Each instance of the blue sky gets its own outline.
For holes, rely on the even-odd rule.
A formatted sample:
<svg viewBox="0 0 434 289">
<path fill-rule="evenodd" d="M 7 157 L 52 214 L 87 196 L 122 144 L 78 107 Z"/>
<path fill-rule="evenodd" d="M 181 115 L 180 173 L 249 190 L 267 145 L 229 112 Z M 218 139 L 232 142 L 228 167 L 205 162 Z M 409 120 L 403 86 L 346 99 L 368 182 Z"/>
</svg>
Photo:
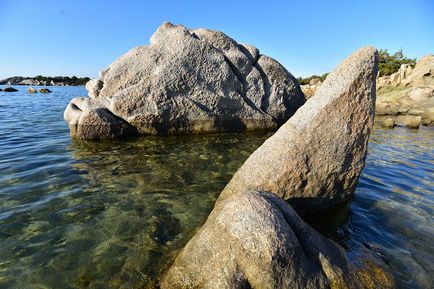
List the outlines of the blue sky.
<svg viewBox="0 0 434 289">
<path fill-rule="evenodd" d="M 434 0 L 390 1 L 386 0 L 366 1 L 240 1 L 233 0 L 207 1 L 108 1 L 72 0 L 40 1 L 0 0 L 0 79 L 14 75 L 33 76 L 39 74 L 50 76 L 60 75 L 96 77 L 98 72 L 132 47 L 149 44 L 149 37 L 164 20 L 194 28 L 203 27 L 222 31 L 239 42 L 252 44 L 260 49 L 261 53 L 274 57 L 296 76 L 305 76 L 328 72 L 347 55 L 357 48 L 368 44 L 391 51 L 404 50 L 404 54 L 412 58 L 434 53 Z"/>
</svg>

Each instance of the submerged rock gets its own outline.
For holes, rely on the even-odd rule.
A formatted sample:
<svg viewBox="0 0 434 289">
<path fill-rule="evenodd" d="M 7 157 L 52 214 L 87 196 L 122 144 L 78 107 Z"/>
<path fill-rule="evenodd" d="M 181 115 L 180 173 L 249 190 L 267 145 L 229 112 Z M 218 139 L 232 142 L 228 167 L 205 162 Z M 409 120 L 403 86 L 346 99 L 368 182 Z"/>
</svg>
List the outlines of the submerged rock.
<svg viewBox="0 0 434 289">
<path fill-rule="evenodd" d="M 276 129 L 286 121 L 306 101 L 296 80 L 284 67 L 272 58 L 262 55 L 255 47 L 239 44 L 222 32 L 204 29 L 190 30 L 180 25 L 173 25 L 166 22 L 160 26 L 150 39 L 150 45 L 136 47 L 118 59 L 100 73 L 100 77 L 87 83 L 90 98 L 102 100 L 105 105 L 105 109 L 135 128 L 139 134 L 167 134 Z M 105 138 L 96 134 L 80 135 L 78 130 L 71 131 L 71 136 L 86 139 L 91 135 L 100 138 Z M 76 114 L 69 104 L 65 111 L 65 118 L 68 122 L 70 112 Z M 82 125 L 83 118 L 73 127 Z M 99 129 L 95 123 L 95 131 Z"/>
<path fill-rule="evenodd" d="M 52 91 L 50 89 L 44 88 L 42 88 L 38 91 L 41 93 L 51 93 Z"/>
<path fill-rule="evenodd" d="M 216 206 L 201 229 L 188 243 L 162 278 L 161 288 L 295 288 L 394 288 L 394 282 L 388 271 L 376 263 L 370 262 L 370 268 L 357 268 L 350 263 L 341 247 L 318 233 L 303 221 L 285 201 L 273 194 L 260 191 L 249 191 L 242 194 L 238 194 L 228 197 Z"/>
<path fill-rule="evenodd" d="M 263 190 L 271 192 L 289 201 L 301 213 L 312 211 L 330 206 L 349 198 L 353 193 L 365 161 L 368 139 L 373 123 L 375 99 L 375 80 L 378 64 L 378 54 L 375 48 L 365 47 L 355 52 L 330 73 L 315 95 L 306 102 L 281 128 L 250 156 L 233 177 L 219 197 L 217 203 L 231 195 L 252 190 Z"/>
<path fill-rule="evenodd" d="M 7 92 L 17 92 L 18 90 L 12 87 L 7 87 L 2 91 Z"/>
</svg>

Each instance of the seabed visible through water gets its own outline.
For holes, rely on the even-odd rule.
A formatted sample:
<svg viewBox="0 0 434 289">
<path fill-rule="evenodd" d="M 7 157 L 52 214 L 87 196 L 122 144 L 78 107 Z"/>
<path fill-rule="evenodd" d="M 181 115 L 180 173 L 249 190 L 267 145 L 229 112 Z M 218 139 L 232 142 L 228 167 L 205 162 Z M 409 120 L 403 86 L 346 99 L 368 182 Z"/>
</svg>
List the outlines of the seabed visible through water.
<svg viewBox="0 0 434 289">
<path fill-rule="evenodd" d="M 217 196 L 241 164 L 271 134 L 216 134 L 189 136 L 144 137 L 135 139 L 101 142 L 74 141 L 70 139 L 68 128 L 62 117 L 63 110 L 72 97 L 86 94 L 84 87 L 52 87 L 53 93 L 32 95 L 25 92 L 26 87 L 18 87 L 21 92 L 0 94 L 0 288 L 117 288 L 121 286 L 137 287 L 154 283 L 159 274 L 185 244 L 207 217 Z M 433 286 L 434 264 L 433 190 L 434 186 L 434 128 L 423 127 L 418 130 L 399 128 L 388 130 L 376 127 L 371 136 L 366 166 L 360 179 L 355 197 L 349 202 L 309 221 L 316 228 L 351 251 L 357 245 L 363 245 L 381 255 L 390 264 L 401 288 L 429 288 Z M 329 225 L 317 219 L 335 220 Z"/>
</svg>

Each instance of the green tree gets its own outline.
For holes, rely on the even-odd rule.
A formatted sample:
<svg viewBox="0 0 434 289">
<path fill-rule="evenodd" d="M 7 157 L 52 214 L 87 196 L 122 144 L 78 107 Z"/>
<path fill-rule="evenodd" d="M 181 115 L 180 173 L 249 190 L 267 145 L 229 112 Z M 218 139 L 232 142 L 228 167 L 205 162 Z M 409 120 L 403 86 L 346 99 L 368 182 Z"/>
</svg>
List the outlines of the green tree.
<svg viewBox="0 0 434 289">
<path fill-rule="evenodd" d="M 379 52 L 379 75 L 381 76 L 390 75 L 398 71 L 401 65 L 404 64 L 410 64 L 413 68 L 416 63 L 416 59 L 411 59 L 404 56 L 403 51 L 402 49 L 401 49 L 393 54 L 391 54 L 386 50 L 388 49 L 382 50 L 382 48 Z"/>
</svg>

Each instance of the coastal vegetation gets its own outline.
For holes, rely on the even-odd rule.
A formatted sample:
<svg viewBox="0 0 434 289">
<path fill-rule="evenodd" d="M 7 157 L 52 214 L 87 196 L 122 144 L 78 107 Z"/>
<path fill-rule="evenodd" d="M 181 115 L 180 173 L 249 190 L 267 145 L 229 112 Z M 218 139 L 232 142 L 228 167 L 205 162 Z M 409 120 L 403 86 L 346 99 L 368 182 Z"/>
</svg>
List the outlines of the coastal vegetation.
<svg viewBox="0 0 434 289">
<path fill-rule="evenodd" d="M 81 77 L 71 76 L 73 77 L 65 76 L 56 76 L 52 77 L 46 76 L 38 75 L 33 78 L 39 81 L 45 81 L 57 83 L 61 82 L 66 83 L 73 86 L 81 85 L 85 85 L 90 79 L 89 77 Z"/>
<path fill-rule="evenodd" d="M 390 53 L 387 49 L 379 49 L 379 76 L 389 76 L 394 73 L 398 71 L 402 64 L 409 64 L 413 68 L 416 63 L 416 58 L 409 58 L 405 56 L 402 49 L 394 53 Z M 317 79 L 323 82 L 329 73 L 327 73 L 320 75 L 314 75 L 306 77 L 299 77 L 298 81 L 300 85 L 304 85 L 309 84 L 311 80 Z"/>
<path fill-rule="evenodd" d="M 305 85 L 311 83 L 309 82 L 315 79 L 316 80 L 320 80 L 322 82 L 324 81 L 328 74 L 329 73 L 325 73 L 320 76 L 316 75 L 313 75 L 305 78 L 301 77 L 300 77 L 297 79 L 300 85 Z"/>
<path fill-rule="evenodd" d="M 81 77 L 71 76 L 73 77 L 65 76 L 55 76 L 53 77 L 47 76 L 38 75 L 34 77 L 15 76 L 0 80 L 0 85 L 21 85 L 44 86 L 81 86 L 86 84 L 90 79 L 89 77 Z"/>
<path fill-rule="evenodd" d="M 389 50 L 385 49 L 385 50 L 381 49 L 380 51 L 379 49 L 379 76 L 388 76 L 398 71 L 402 64 L 410 64 L 412 68 L 413 67 L 415 66 L 416 62 L 416 58 L 413 59 L 405 57 L 402 49 L 392 54 L 387 51 Z"/>
</svg>

